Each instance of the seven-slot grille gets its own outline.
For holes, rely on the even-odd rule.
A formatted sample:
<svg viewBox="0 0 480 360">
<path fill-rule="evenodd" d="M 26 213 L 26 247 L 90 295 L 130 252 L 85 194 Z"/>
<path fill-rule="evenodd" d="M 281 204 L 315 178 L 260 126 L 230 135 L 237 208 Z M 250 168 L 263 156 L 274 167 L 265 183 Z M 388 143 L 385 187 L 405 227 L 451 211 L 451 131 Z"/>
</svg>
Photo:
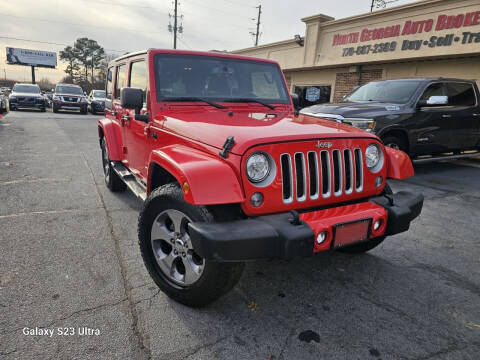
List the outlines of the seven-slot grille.
<svg viewBox="0 0 480 360">
<path fill-rule="evenodd" d="M 362 151 L 358 148 L 351 149 L 347 148 L 341 150 L 337 149 L 316 151 L 290 153 L 285 153 L 281 154 L 280 159 L 282 182 L 282 195 L 284 203 L 290 203 L 294 201 L 302 202 L 308 199 L 315 200 L 320 197 L 327 198 L 344 194 L 348 195 L 354 192 L 361 192 L 363 189 L 363 172 Z"/>
</svg>

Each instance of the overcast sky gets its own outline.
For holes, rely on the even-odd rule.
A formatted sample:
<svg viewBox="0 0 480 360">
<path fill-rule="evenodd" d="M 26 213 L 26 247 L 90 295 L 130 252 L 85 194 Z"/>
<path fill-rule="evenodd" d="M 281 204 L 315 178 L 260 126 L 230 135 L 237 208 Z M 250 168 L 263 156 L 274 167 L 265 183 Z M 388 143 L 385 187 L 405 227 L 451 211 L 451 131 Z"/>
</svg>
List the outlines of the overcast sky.
<svg viewBox="0 0 480 360">
<path fill-rule="evenodd" d="M 110 53 L 119 54 L 147 48 L 173 48 L 173 36 L 168 31 L 169 13 L 173 14 L 173 0 L 12 0 L 0 0 L 0 77 L 4 78 L 4 68 L 8 78 L 24 81 L 31 81 L 30 67 L 6 65 L 5 46 L 59 52 L 68 44 L 73 44 L 76 38 L 85 37 L 94 39 Z M 233 50 L 253 46 L 253 37 L 248 33 L 255 30 L 255 24 L 258 10 L 255 6 L 262 5 L 260 44 L 290 39 L 296 34 L 304 35 L 305 27 L 300 18 L 320 13 L 331 16 L 337 19 L 369 12 L 371 0 L 304 0 L 300 1 L 276 0 L 180 0 L 179 12 L 183 17 L 184 32 L 179 37 L 177 48 L 199 50 Z M 54 82 L 58 81 L 66 74 L 62 71 L 65 65 L 59 61 L 57 70 L 47 69 L 36 69 L 36 80 L 47 77 Z M 58 45 L 9 39 L 3 37 L 40 41 L 59 44 Z M 414 2 L 414 0 L 400 0 L 390 6 Z"/>
</svg>

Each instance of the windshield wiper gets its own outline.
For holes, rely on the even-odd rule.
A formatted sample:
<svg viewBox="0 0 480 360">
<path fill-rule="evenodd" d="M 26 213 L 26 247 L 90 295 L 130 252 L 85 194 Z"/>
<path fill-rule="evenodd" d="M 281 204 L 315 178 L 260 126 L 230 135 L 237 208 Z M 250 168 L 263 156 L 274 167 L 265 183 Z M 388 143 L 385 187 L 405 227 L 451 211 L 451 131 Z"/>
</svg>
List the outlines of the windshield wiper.
<svg viewBox="0 0 480 360">
<path fill-rule="evenodd" d="M 180 102 L 184 101 L 187 102 L 204 102 L 210 105 L 219 109 L 227 109 L 228 107 L 221 105 L 207 99 L 198 97 L 176 97 L 174 98 L 166 98 L 162 99 L 165 101 Z"/>
<path fill-rule="evenodd" d="M 227 99 L 223 100 L 226 102 L 230 102 L 247 103 L 252 102 L 260 104 L 273 110 L 274 108 L 275 110 L 275 106 L 269 104 L 259 100 L 252 98 L 235 98 L 233 99 Z"/>
</svg>

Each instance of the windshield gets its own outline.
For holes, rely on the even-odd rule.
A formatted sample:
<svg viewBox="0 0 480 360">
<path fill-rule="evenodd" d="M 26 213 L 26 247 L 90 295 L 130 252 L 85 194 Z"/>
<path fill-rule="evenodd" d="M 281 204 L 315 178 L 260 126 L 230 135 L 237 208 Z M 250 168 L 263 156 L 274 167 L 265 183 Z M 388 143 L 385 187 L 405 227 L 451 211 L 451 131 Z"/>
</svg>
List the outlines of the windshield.
<svg viewBox="0 0 480 360">
<path fill-rule="evenodd" d="M 55 92 L 58 94 L 68 94 L 79 95 L 83 95 L 83 92 L 81 88 L 80 87 L 68 86 L 57 86 Z"/>
<path fill-rule="evenodd" d="M 105 91 L 94 91 L 93 93 L 93 97 L 98 98 L 105 98 L 106 96 L 106 95 Z"/>
<path fill-rule="evenodd" d="M 255 61 L 232 59 L 228 58 L 190 55 L 166 54 L 157 54 L 155 58 L 155 68 L 157 101 L 167 101 L 172 98 L 178 101 L 182 98 L 201 98 L 213 101 L 224 101 L 244 99 L 252 99 L 266 103 L 289 104 L 290 102 L 280 69 L 274 64 Z"/>
<path fill-rule="evenodd" d="M 25 93 L 39 94 L 40 92 L 40 91 L 39 87 L 35 86 L 25 85 L 15 85 L 13 89 L 14 92 Z"/>
<path fill-rule="evenodd" d="M 407 103 L 421 83 L 420 81 L 380 81 L 378 82 L 371 82 L 358 88 L 352 93 L 344 98 L 341 102 L 368 102 L 372 101 L 374 102 L 397 103 Z"/>
</svg>

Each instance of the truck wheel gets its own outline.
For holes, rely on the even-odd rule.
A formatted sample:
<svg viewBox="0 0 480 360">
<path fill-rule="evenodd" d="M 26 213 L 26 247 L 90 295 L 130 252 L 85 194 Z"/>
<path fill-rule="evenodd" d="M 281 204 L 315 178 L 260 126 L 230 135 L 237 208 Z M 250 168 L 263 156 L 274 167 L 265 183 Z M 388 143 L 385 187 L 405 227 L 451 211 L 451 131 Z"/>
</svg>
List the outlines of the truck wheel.
<svg viewBox="0 0 480 360">
<path fill-rule="evenodd" d="M 120 177 L 113 171 L 108 154 L 108 151 L 106 145 L 105 138 L 102 138 L 101 144 L 102 154 L 102 162 L 104 173 L 105 182 L 108 188 L 113 192 L 123 191 L 126 189 L 126 185 Z"/>
<path fill-rule="evenodd" d="M 388 136 L 383 139 L 382 140 L 386 147 L 388 147 L 406 152 L 407 152 L 407 146 L 403 140 L 394 136 Z"/>
<path fill-rule="evenodd" d="M 160 187 L 153 191 L 146 200 L 138 221 L 138 233 L 140 249 L 146 268 L 159 288 L 171 298 L 185 305 L 192 307 L 199 307 L 204 306 L 214 301 L 229 291 L 239 280 L 244 267 L 244 263 L 222 263 L 205 260 L 195 253 L 188 232 L 188 223 L 194 221 L 211 222 L 215 220 L 213 215 L 205 206 L 195 206 L 185 202 L 182 191 L 176 183 L 171 183 Z"/>
<path fill-rule="evenodd" d="M 353 254 L 363 253 L 373 249 L 381 243 L 383 242 L 383 240 L 387 237 L 383 236 L 382 237 L 374 238 L 364 242 L 339 249 L 337 250 L 344 253 Z"/>
</svg>

